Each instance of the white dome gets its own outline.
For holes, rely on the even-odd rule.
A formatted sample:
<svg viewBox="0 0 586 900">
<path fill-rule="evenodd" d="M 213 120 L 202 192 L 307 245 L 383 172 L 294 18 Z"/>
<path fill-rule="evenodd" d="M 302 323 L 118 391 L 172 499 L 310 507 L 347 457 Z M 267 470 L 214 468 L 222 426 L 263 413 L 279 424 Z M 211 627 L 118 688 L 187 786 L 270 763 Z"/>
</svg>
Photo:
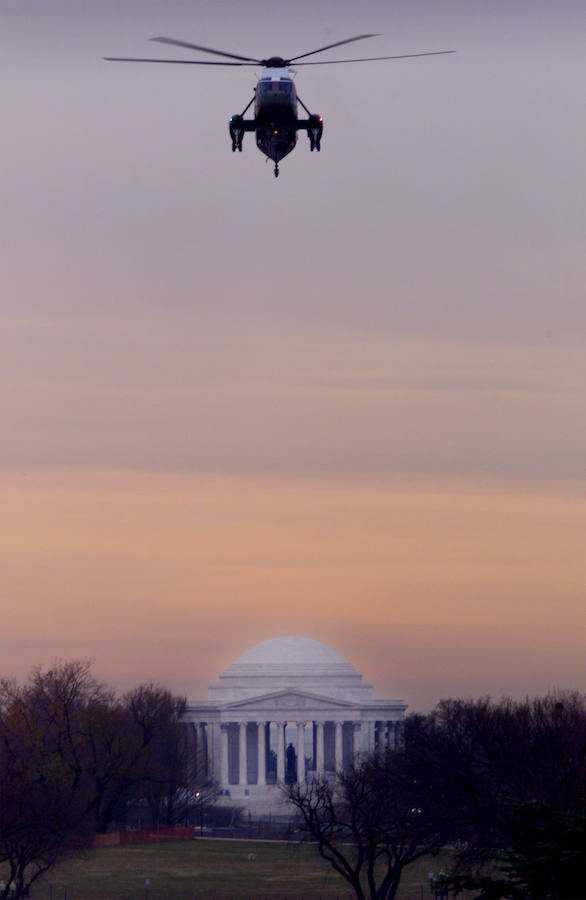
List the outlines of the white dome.
<svg viewBox="0 0 586 900">
<path fill-rule="evenodd" d="M 358 671 L 338 653 L 328 646 L 313 639 L 295 636 L 288 636 L 266 640 L 248 649 L 225 671 L 221 677 L 249 677 L 257 674 L 270 675 L 283 675 L 310 676 L 315 675 L 344 676 L 358 676 Z"/>
</svg>

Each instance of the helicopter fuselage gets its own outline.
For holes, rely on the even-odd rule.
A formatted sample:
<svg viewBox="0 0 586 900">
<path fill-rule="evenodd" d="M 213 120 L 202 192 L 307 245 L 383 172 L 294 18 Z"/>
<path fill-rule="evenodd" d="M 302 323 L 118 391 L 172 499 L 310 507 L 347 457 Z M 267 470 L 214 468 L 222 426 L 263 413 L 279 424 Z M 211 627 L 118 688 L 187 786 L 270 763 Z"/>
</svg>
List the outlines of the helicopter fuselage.
<svg viewBox="0 0 586 900">
<path fill-rule="evenodd" d="M 256 142 L 258 149 L 276 164 L 293 150 L 297 141 L 297 95 L 295 85 L 287 67 L 267 67 L 263 69 L 255 91 Z"/>
<path fill-rule="evenodd" d="M 321 116 L 310 113 L 297 95 L 295 84 L 285 61 L 278 57 L 268 60 L 257 83 L 254 96 L 249 105 L 254 104 L 254 119 L 244 119 L 244 113 L 233 115 L 229 122 L 229 129 L 232 142 L 232 150 L 242 150 L 242 139 L 245 132 L 255 132 L 257 148 L 275 163 L 274 175 L 279 175 L 278 163 L 296 147 L 298 131 L 303 130 L 307 132 L 310 144 L 310 150 L 320 150 L 320 143 L 323 130 L 323 121 Z M 302 120 L 298 116 L 298 103 L 308 114 L 308 118 Z"/>
</svg>

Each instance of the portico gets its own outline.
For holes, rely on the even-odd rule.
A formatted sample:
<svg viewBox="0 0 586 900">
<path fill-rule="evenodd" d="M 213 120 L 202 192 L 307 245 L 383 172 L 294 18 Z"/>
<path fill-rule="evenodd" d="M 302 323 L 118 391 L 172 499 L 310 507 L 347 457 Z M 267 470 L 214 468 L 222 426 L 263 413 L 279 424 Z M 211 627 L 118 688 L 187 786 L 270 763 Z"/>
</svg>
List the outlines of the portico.
<svg viewBox="0 0 586 900">
<path fill-rule="evenodd" d="M 221 675 L 218 683 L 209 687 L 208 702 L 189 704 L 186 714 L 196 749 L 200 774 L 218 781 L 223 802 L 245 807 L 254 815 L 273 814 L 281 803 L 279 784 L 330 775 L 348 768 L 355 756 L 395 747 L 400 741 L 405 705 L 402 701 L 376 701 L 373 686 L 362 683 L 362 676 L 342 657 L 326 645 L 304 638 L 290 637 L 266 641 L 247 651 Z"/>
</svg>

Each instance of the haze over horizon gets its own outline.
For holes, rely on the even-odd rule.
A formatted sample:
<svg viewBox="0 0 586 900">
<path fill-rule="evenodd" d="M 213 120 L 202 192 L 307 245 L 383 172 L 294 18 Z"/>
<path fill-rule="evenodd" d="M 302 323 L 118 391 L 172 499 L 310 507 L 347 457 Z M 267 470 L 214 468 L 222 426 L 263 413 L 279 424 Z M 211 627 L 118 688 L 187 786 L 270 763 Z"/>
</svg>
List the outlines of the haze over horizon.
<svg viewBox="0 0 586 900">
<path fill-rule="evenodd" d="M 586 317 L 583 5 L 449 0 L 432 6 L 422 2 L 279 2 L 6 0 L 0 12 L 0 95 L 3 113 L 0 309 L 2 438 L 0 442 L 0 571 L 2 675 L 23 677 L 33 665 L 90 656 L 96 676 L 123 687 L 153 678 L 195 699 L 244 649 L 269 637 L 296 634 L 321 640 L 345 656 L 383 696 L 403 698 L 412 709 L 427 709 L 443 696 L 526 695 L 561 688 L 584 689 L 586 570 Z M 323 58 L 454 49 L 454 56 L 300 69 L 295 79 L 302 101 L 325 118 L 322 152 L 310 154 L 303 134 L 276 182 L 248 134 L 242 154 L 231 154 L 226 120 L 251 99 L 255 70 L 105 63 L 103 55 L 170 56 L 147 38 L 162 34 L 244 54 L 299 53 L 370 30 L 381 35 Z"/>
</svg>

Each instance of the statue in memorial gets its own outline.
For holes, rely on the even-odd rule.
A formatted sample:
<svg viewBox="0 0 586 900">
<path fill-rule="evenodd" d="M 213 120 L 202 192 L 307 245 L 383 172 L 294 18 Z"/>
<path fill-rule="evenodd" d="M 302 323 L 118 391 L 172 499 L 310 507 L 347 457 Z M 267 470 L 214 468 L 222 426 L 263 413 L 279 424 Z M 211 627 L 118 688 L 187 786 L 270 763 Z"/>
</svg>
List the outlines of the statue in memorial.
<svg viewBox="0 0 586 900">
<path fill-rule="evenodd" d="M 286 762 L 285 783 L 290 784 L 295 783 L 297 779 L 296 753 L 292 743 L 289 743 L 286 749 Z"/>
</svg>

